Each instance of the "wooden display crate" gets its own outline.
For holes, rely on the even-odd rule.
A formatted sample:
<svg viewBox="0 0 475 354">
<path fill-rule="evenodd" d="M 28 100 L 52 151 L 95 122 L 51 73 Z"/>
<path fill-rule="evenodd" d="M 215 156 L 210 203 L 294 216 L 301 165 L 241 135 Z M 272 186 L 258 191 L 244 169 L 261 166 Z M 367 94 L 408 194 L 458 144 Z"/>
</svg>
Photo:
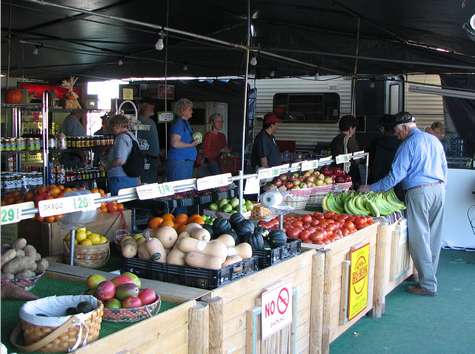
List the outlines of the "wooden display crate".
<svg viewBox="0 0 475 354">
<path fill-rule="evenodd" d="M 33 219 L 22 220 L 18 225 L 18 237 L 23 237 L 32 245 L 44 256 L 62 256 L 64 252 L 63 238 L 70 232 L 64 225 L 59 222 L 53 223 L 39 222 Z M 115 231 L 122 228 L 122 221 L 119 213 L 98 213 L 95 221 L 85 226 L 93 232 L 105 235 L 112 242 L 115 235 Z M 131 210 L 123 210 L 124 218 L 127 225 L 130 231 L 131 217 Z"/>
<path fill-rule="evenodd" d="M 209 303 L 209 354 L 226 353 L 252 353 L 252 345 L 253 331 L 255 331 L 256 337 L 257 352 L 264 353 L 309 353 L 312 288 L 312 264 L 315 251 L 307 250 L 299 255 L 215 290 L 203 299 Z M 260 307 L 260 301 L 263 291 L 279 283 L 290 283 L 293 288 L 293 324 L 279 331 L 268 339 L 261 341 L 260 316 L 258 316 L 255 329 L 253 328 L 252 317 L 253 310 Z"/>
<path fill-rule="evenodd" d="M 385 310 L 385 296 L 389 293 L 406 279 L 412 275 L 414 267 L 409 253 L 407 231 L 407 220 L 403 218 L 398 221 L 391 224 L 381 222 L 378 228 L 374 290 L 374 304 L 373 315 L 378 318 L 381 317 Z"/>
<path fill-rule="evenodd" d="M 154 288 L 163 300 L 178 303 L 179 305 L 145 320 L 136 323 L 105 337 L 99 339 L 92 343 L 73 352 L 77 354 L 132 353 L 203 354 L 208 352 L 208 304 L 196 300 L 208 294 L 207 290 L 198 289 L 150 280 L 142 279 L 142 287 Z M 48 271 L 48 276 L 52 278 L 65 279 L 72 281 L 83 281 L 91 274 L 103 274 L 107 279 L 114 278 L 114 274 L 78 267 L 73 267 L 58 263 L 53 263 Z"/>
<path fill-rule="evenodd" d="M 324 258 L 315 257 L 313 266 L 312 303 L 312 318 L 310 331 L 311 335 L 310 353 L 329 353 L 329 347 L 331 343 L 373 308 L 374 274 L 376 263 L 376 240 L 379 223 L 375 223 L 348 236 L 327 245 L 302 244 L 302 249 L 317 249 L 317 254 L 324 255 Z M 352 275 L 350 268 L 350 254 L 365 245 L 369 246 L 369 258 L 365 266 L 367 272 L 365 280 L 367 288 L 367 296 L 366 305 L 356 314 L 349 318 L 350 279 Z"/>
</svg>

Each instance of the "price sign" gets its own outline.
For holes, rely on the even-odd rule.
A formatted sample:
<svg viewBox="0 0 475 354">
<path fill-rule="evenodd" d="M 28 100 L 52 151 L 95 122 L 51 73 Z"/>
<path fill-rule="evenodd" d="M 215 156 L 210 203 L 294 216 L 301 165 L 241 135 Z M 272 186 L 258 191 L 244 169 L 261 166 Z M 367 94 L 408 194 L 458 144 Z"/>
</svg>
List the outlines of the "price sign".
<svg viewBox="0 0 475 354">
<path fill-rule="evenodd" d="M 295 162 L 297 163 L 292 163 L 290 166 L 290 171 L 292 172 L 296 172 L 301 170 L 302 166 L 302 163 L 304 162 Z"/>
<path fill-rule="evenodd" d="M 158 114 L 158 122 L 163 123 L 165 123 L 173 121 L 174 117 L 174 114 L 171 112 L 163 112 Z"/>
<path fill-rule="evenodd" d="M 333 161 L 331 156 L 328 157 L 319 159 L 318 161 L 318 165 L 320 166 L 324 166 L 332 163 L 332 161 Z"/>
<path fill-rule="evenodd" d="M 0 207 L 0 224 L 3 225 L 9 224 L 16 223 L 22 220 L 22 211 L 26 209 L 34 209 L 34 202 L 27 202 L 23 203 L 16 204 Z"/>
<path fill-rule="evenodd" d="M 61 198 L 41 201 L 38 203 L 39 213 L 41 217 L 45 217 L 63 214 L 80 211 L 84 211 L 95 210 L 99 205 L 95 205 L 95 200 L 100 198 L 100 193 L 91 193 L 82 195 Z"/>
<path fill-rule="evenodd" d="M 137 194 L 140 200 L 144 200 L 164 197 L 172 195 L 175 193 L 173 186 L 169 183 L 163 183 L 161 184 L 155 183 L 151 184 L 147 184 L 140 186 L 136 187 Z"/>
<path fill-rule="evenodd" d="M 290 166 L 290 164 L 282 164 L 284 165 L 280 165 L 276 167 L 274 167 L 278 170 L 278 174 L 273 177 L 277 177 L 279 175 L 284 174 L 288 172 L 289 172 Z"/>
<path fill-rule="evenodd" d="M 335 161 L 336 159 L 336 164 L 349 163 L 352 157 L 352 155 L 351 153 L 349 154 L 344 154 L 336 156 Z"/>
<path fill-rule="evenodd" d="M 199 191 L 204 190 L 211 189 L 224 186 L 228 186 L 230 183 L 232 176 L 230 173 L 225 173 L 227 174 L 223 174 L 211 176 L 200 178 L 196 180 L 197 190 Z"/>
<path fill-rule="evenodd" d="M 302 164 L 302 171 L 307 171 L 313 169 L 317 169 L 319 165 L 319 164 L 318 160 L 312 160 L 308 161 L 303 161 Z"/>
<path fill-rule="evenodd" d="M 360 151 L 353 153 L 353 155 L 352 156 L 354 160 L 361 159 L 365 157 L 366 155 L 364 151 Z"/>
<path fill-rule="evenodd" d="M 247 179 L 246 180 L 245 185 L 244 194 L 248 195 L 249 194 L 258 194 L 260 190 L 260 186 L 258 177 L 251 177 Z"/>
<path fill-rule="evenodd" d="M 368 306 L 369 268 L 370 245 L 368 243 L 356 249 L 352 249 L 350 253 L 350 259 L 351 263 L 350 270 L 348 312 L 348 319 L 351 320 L 364 310 Z"/>
<path fill-rule="evenodd" d="M 262 311 L 261 319 L 262 333 L 262 340 L 263 340 L 285 327 L 291 324 L 292 320 L 292 288 L 290 283 L 289 283 L 276 286 L 262 293 L 261 297 Z"/>
</svg>

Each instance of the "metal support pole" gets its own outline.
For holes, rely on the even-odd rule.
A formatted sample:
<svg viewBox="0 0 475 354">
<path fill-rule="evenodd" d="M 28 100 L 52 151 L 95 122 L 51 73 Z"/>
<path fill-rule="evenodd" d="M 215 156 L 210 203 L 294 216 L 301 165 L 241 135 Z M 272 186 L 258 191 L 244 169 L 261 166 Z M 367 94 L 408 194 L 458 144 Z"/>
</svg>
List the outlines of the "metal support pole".
<svg viewBox="0 0 475 354">
<path fill-rule="evenodd" d="M 69 265 L 74 266 L 74 262 L 75 246 L 76 233 L 76 229 L 72 229 L 70 233 L 70 254 Z"/>
<path fill-rule="evenodd" d="M 244 177 L 243 179 L 244 174 L 242 170 L 240 170 L 239 173 L 239 209 L 240 213 L 242 213 L 243 207 L 243 197 L 244 185 L 243 187 L 244 181 Z"/>
<path fill-rule="evenodd" d="M 357 31 L 356 42 L 355 55 L 355 59 L 353 75 L 352 82 L 351 103 L 351 109 L 352 115 L 356 115 L 356 87 L 358 68 L 359 45 L 360 39 L 360 24 L 361 20 L 359 16 L 357 19 Z"/>
<path fill-rule="evenodd" d="M 49 94 L 45 91 L 42 98 L 42 146 L 43 154 L 42 152 L 43 164 L 43 181 L 45 185 L 49 184 L 48 178 L 49 176 L 49 150 L 48 146 L 49 132 L 49 125 L 48 123 L 49 119 L 48 114 L 49 116 Z"/>
</svg>

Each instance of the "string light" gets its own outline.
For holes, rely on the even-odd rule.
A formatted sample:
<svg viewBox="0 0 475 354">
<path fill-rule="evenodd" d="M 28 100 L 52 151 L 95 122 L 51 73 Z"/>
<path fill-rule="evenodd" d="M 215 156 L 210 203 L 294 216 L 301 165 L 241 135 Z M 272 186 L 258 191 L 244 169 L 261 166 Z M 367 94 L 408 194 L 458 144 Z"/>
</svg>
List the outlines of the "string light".
<svg viewBox="0 0 475 354">
<path fill-rule="evenodd" d="M 255 66 L 257 65 L 257 60 L 256 56 L 253 56 L 250 61 L 250 65 Z"/>
<path fill-rule="evenodd" d="M 160 36 L 155 44 L 155 49 L 158 51 L 160 51 L 164 49 L 164 45 L 163 32 L 162 33 L 161 31 Z"/>
</svg>

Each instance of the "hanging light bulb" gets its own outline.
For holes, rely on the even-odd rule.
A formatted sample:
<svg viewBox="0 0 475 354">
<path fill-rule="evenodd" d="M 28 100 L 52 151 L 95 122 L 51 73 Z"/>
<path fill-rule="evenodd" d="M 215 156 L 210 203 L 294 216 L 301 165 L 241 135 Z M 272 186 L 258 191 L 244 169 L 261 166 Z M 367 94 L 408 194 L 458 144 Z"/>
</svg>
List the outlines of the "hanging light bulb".
<svg viewBox="0 0 475 354">
<path fill-rule="evenodd" d="M 188 66 L 189 65 L 185 64 L 183 66 L 183 71 L 188 71 Z"/>
<path fill-rule="evenodd" d="M 250 65 L 255 66 L 257 65 L 257 60 L 256 56 L 253 56 L 250 61 Z"/>
<path fill-rule="evenodd" d="M 118 66 L 122 66 L 124 63 L 123 59 L 119 59 L 117 63 Z"/>
<path fill-rule="evenodd" d="M 160 36 L 155 44 L 155 49 L 158 51 L 160 51 L 164 49 L 164 41 L 163 36 L 164 38 L 163 32 L 160 32 Z"/>
<path fill-rule="evenodd" d="M 315 74 L 315 81 L 318 81 L 320 77 L 319 73 L 317 71 Z"/>
<path fill-rule="evenodd" d="M 275 77 L 275 72 L 276 71 L 272 70 L 269 75 L 271 77 Z"/>
<path fill-rule="evenodd" d="M 35 46 L 35 48 L 33 50 L 32 54 L 35 55 L 39 55 L 39 46 Z"/>
</svg>

